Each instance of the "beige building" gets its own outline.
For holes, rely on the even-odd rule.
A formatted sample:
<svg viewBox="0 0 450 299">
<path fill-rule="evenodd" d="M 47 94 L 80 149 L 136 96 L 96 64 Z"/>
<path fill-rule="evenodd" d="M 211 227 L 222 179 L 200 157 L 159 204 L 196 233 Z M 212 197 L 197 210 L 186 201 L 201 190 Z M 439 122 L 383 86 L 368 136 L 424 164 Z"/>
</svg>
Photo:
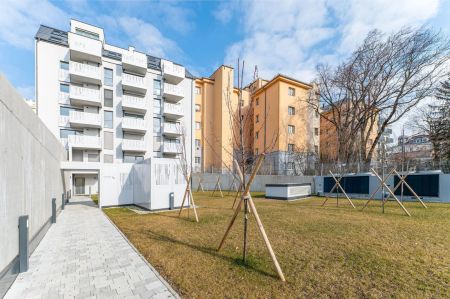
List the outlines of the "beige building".
<svg viewBox="0 0 450 299">
<path fill-rule="evenodd" d="M 245 121 L 245 148 L 250 154 L 256 155 L 263 152 L 267 154 L 263 170 L 268 173 L 280 174 L 293 173 L 304 173 L 304 167 L 308 162 L 313 163 L 316 155 L 319 151 L 319 116 L 307 105 L 307 100 L 312 94 L 313 86 L 283 75 L 277 75 L 271 80 L 257 79 L 243 90 L 241 106 Z M 234 75 L 234 69 L 228 66 L 221 66 L 208 78 L 197 78 L 195 84 L 195 167 L 197 171 L 209 172 L 214 171 L 225 171 L 232 168 L 233 155 L 235 155 L 237 141 L 234 137 L 231 118 L 238 116 L 238 90 L 233 87 Z"/>
</svg>

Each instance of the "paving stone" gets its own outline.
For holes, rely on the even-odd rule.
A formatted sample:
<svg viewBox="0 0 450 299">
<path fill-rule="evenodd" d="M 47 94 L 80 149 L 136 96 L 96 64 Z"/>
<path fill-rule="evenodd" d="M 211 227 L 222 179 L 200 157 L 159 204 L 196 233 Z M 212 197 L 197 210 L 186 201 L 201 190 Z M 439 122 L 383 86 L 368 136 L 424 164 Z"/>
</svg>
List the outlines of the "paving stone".
<svg viewBox="0 0 450 299">
<path fill-rule="evenodd" d="M 74 197 L 58 217 L 56 224 L 52 225 L 30 258 L 28 272 L 19 274 L 17 278 L 6 295 L 6 299 L 17 298 L 145 298 L 180 298 L 177 294 L 167 287 L 167 283 L 141 258 L 100 210 L 91 203 L 90 199 L 82 197 Z"/>
</svg>

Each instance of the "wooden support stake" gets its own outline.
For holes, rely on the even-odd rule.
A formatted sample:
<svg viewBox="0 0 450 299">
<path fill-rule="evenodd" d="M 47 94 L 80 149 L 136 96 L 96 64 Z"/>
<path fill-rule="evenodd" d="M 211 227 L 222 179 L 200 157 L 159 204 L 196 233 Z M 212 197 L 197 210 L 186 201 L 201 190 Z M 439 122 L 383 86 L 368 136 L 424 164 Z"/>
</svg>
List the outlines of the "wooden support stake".
<svg viewBox="0 0 450 299">
<path fill-rule="evenodd" d="M 221 174 L 219 174 L 218 177 L 214 190 L 212 195 L 213 197 L 215 193 L 218 189 L 219 190 L 222 198 L 223 198 L 223 194 L 221 189 L 220 182 Z"/>
<path fill-rule="evenodd" d="M 177 216 L 180 216 L 183 209 L 183 208 L 186 198 L 188 198 L 188 202 L 189 202 L 189 198 L 192 202 L 192 204 L 196 221 L 197 222 L 199 222 L 198 215 L 197 213 L 193 195 L 192 194 L 190 186 L 191 181 L 192 177 L 192 174 L 190 174 L 187 179 L 187 184 L 183 198 L 181 206 L 179 211 L 179 215 Z M 189 213 L 189 210 L 188 211 Z"/>
<path fill-rule="evenodd" d="M 362 210 L 366 207 L 367 207 L 369 203 L 374 197 L 378 191 L 382 186 L 382 184 L 379 184 L 377 188 L 372 194 L 361 210 Z M 383 183 L 385 183 L 393 173 L 393 169 L 391 169 L 391 170 L 388 174 L 384 179 L 382 182 Z M 382 200 L 384 200 L 384 194 L 382 194 Z"/>
<path fill-rule="evenodd" d="M 332 176 L 338 186 L 342 191 L 352 206 L 352 207 L 356 209 L 356 207 L 354 205 L 352 201 L 346 193 L 342 186 L 341 187 L 340 180 L 337 180 L 333 173 L 330 170 L 329 172 Z"/>
<path fill-rule="evenodd" d="M 202 192 L 204 192 L 204 189 L 202 183 L 203 179 L 203 175 L 201 175 L 200 178 L 199 183 L 197 189 L 197 191 L 198 193 L 201 188 Z"/>
<path fill-rule="evenodd" d="M 394 169 L 395 174 L 400 178 L 400 182 L 399 183 L 403 182 L 406 186 L 416 198 L 422 204 L 424 208 L 428 208 L 427 207 L 425 204 L 416 193 L 405 180 L 405 179 L 407 176 L 408 175 L 402 176 L 395 170 Z M 395 189 L 399 188 L 397 187 L 392 191 L 395 192 Z"/>
</svg>

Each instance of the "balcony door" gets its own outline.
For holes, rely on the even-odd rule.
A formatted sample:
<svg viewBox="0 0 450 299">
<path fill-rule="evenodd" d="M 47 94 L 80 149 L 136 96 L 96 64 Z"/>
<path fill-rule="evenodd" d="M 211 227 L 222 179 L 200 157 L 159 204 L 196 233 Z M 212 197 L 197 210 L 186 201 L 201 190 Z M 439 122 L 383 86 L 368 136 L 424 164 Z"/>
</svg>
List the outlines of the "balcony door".
<svg viewBox="0 0 450 299">
<path fill-rule="evenodd" d="M 86 194 L 85 193 L 85 178 L 83 177 L 75 177 L 74 180 L 75 190 L 75 194 L 82 195 Z"/>
</svg>

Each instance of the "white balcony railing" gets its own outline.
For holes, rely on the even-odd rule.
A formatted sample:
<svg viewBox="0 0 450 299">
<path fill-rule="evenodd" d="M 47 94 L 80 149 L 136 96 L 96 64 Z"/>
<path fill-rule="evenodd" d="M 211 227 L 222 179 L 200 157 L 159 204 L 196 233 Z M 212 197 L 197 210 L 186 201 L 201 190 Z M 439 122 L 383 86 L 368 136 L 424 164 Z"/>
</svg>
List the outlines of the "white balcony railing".
<svg viewBox="0 0 450 299">
<path fill-rule="evenodd" d="M 128 110 L 145 111 L 147 110 L 147 103 L 145 98 L 128 95 L 123 95 L 122 98 L 122 106 L 124 110 Z"/>
<path fill-rule="evenodd" d="M 79 125 L 87 127 L 101 127 L 102 123 L 102 119 L 100 114 L 96 113 L 92 113 L 77 111 L 70 111 L 69 118 L 70 123 L 73 125 Z"/>
<path fill-rule="evenodd" d="M 64 82 L 70 82 L 70 80 L 69 71 L 64 69 L 60 69 L 59 72 L 59 81 Z"/>
<path fill-rule="evenodd" d="M 179 123 L 175 123 L 165 122 L 163 126 L 163 133 L 167 135 L 180 135 L 182 134 L 182 130 L 180 125 Z"/>
<path fill-rule="evenodd" d="M 123 73 L 122 76 L 122 85 L 124 89 L 134 91 L 140 92 L 144 92 L 144 94 L 146 90 L 145 81 L 145 77 L 136 76 L 131 74 Z"/>
<path fill-rule="evenodd" d="M 174 154 L 182 153 L 181 152 L 181 147 L 179 143 L 168 142 L 164 142 L 163 145 L 163 153 Z"/>
<path fill-rule="evenodd" d="M 185 76 L 185 68 L 182 66 L 173 63 L 169 61 L 163 61 L 163 75 L 165 79 L 172 83 L 177 84 L 183 80 Z"/>
<path fill-rule="evenodd" d="M 70 61 L 69 67 L 69 71 L 72 77 L 74 77 L 77 79 L 82 80 L 82 78 L 86 78 L 86 81 L 89 82 L 97 83 L 101 82 L 101 70 L 99 67 L 87 64 L 77 62 L 73 61 Z"/>
<path fill-rule="evenodd" d="M 102 53 L 102 41 L 90 38 L 72 32 L 68 32 L 68 38 L 69 48 L 71 52 L 71 58 L 77 58 L 83 60 L 97 61 L 101 61 Z"/>
<path fill-rule="evenodd" d="M 163 111 L 166 116 L 177 118 L 185 116 L 184 115 L 184 106 L 176 104 L 169 103 L 165 102 L 163 106 Z"/>
<path fill-rule="evenodd" d="M 163 91 L 164 93 L 164 97 L 169 100 L 177 102 L 177 101 L 181 100 L 184 96 L 184 91 L 182 86 L 175 85 L 168 83 L 164 83 L 164 87 Z"/>
<path fill-rule="evenodd" d="M 59 92 L 59 97 L 58 102 L 61 104 L 65 104 L 69 105 L 70 103 L 69 93 L 63 92 Z"/>
<path fill-rule="evenodd" d="M 89 102 L 93 104 L 96 104 L 101 105 L 101 99 L 100 92 L 98 89 L 94 89 L 77 86 L 70 86 L 70 98 L 73 100 L 79 100 L 81 104 L 85 102 Z"/>
<path fill-rule="evenodd" d="M 68 127 L 69 125 L 69 116 L 61 115 L 60 114 L 59 119 L 58 125 L 62 127 Z"/>
<path fill-rule="evenodd" d="M 124 117 L 122 121 L 122 129 L 127 131 L 144 132 L 147 130 L 146 125 L 146 123 L 144 119 L 132 118 L 128 117 Z"/>
<path fill-rule="evenodd" d="M 127 52 L 129 53 L 123 53 L 122 56 L 122 65 L 124 69 L 139 73 L 140 74 L 145 74 L 147 70 L 147 56 L 144 54 L 139 52 L 131 51 Z"/>
<path fill-rule="evenodd" d="M 99 149 L 101 149 L 101 141 L 100 137 L 95 136 L 75 135 L 71 135 L 69 136 L 68 137 L 68 143 L 69 147 L 76 148 Z"/>
<path fill-rule="evenodd" d="M 127 151 L 134 151 L 145 152 L 146 150 L 145 142 L 143 140 L 139 140 L 123 139 L 122 144 L 122 150 Z"/>
</svg>

